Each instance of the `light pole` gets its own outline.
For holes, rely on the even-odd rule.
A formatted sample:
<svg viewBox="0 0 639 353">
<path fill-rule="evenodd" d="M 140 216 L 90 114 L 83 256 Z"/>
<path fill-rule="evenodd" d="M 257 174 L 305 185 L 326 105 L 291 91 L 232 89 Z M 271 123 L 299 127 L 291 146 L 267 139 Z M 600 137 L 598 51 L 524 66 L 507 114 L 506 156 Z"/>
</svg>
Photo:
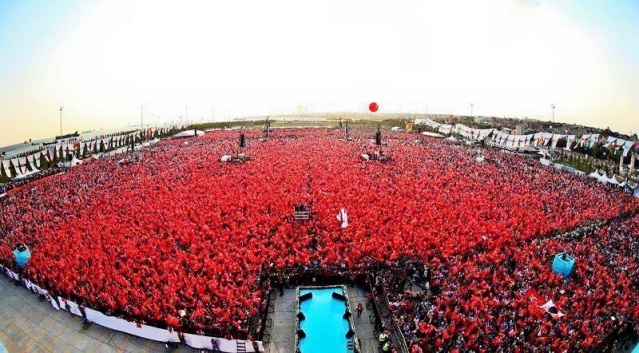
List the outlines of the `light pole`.
<svg viewBox="0 0 639 353">
<path fill-rule="evenodd" d="M 141 122 L 141 129 L 144 130 L 143 115 L 144 102 L 143 104 L 142 102 L 140 106 Z"/>
<path fill-rule="evenodd" d="M 552 112 L 552 120 L 554 124 L 555 118 L 555 104 L 551 104 Z"/>
<path fill-rule="evenodd" d="M 470 116 L 473 117 L 473 112 L 474 104 L 472 103 L 470 103 Z"/>
<path fill-rule="evenodd" d="M 64 135 L 63 134 L 62 116 L 63 106 L 60 106 L 59 109 L 60 128 L 60 136 Z"/>
</svg>

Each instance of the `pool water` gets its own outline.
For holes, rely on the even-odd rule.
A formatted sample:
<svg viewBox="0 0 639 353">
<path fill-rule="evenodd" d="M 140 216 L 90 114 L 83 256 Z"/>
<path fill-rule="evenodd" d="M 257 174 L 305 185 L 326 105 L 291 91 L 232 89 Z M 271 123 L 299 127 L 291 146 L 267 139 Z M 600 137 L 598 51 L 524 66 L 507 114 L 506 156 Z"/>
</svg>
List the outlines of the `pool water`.
<svg viewBox="0 0 639 353">
<path fill-rule="evenodd" d="M 347 353 L 347 342 L 353 339 L 345 338 L 349 328 L 349 321 L 343 318 L 346 308 L 345 302 L 332 297 L 332 293 L 336 292 L 343 295 L 345 294 L 342 287 L 330 287 L 332 288 L 310 289 L 300 289 L 300 296 L 310 292 L 313 294 L 312 298 L 301 302 L 300 305 L 300 311 L 305 315 L 305 319 L 300 322 L 300 328 L 306 333 L 306 337 L 299 340 L 299 346 L 301 353 Z"/>
</svg>

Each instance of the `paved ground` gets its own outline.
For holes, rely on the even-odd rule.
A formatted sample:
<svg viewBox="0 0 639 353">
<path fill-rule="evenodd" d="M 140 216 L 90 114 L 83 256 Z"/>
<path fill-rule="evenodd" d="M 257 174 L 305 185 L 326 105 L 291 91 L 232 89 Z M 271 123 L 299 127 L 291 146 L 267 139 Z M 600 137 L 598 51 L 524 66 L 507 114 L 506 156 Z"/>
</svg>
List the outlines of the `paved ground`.
<svg viewBox="0 0 639 353">
<path fill-rule="evenodd" d="M 273 322 L 273 326 L 267 329 L 271 336 L 271 341 L 268 347 L 268 353 L 290 353 L 295 352 L 294 346 L 295 344 L 295 296 L 296 292 L 294 288 L 284 290 L 284 295 L 276 297 L 274 313 L 269 314 Z"/>
<path fill-rule="evenodd" d="M 20 286 L 16 286 L 6 277 L 0 274 L 0 341 L 6 348 L 9 353 L 66 352 L 105 352 L 165 352 L 165 348 L 162 343 L 144 339 L 107 329 L 95 324 L 87 330 L 82 330 L 82 320 L 66 311 L 57 311 L 46 301 L 40 302 L 37 296 Z M 192 352 L 196 351 L 182 345 L 176 352 Z"/>
<path fill-rule="evenodd" d="M 39 301 L 38 297 L 23 287 L 14 285 L 12 281 L 0 274 L 0 347 L 4 344 L 8 353 L 33 352 L 67 352 L 71 353 L 92 352 L 166 352 L 162 343 L 144 339 L 104 328 L 94 323 L 88 330 L 82 330 L 82 319 L 65 311 L 57 311 L 46 301 Z M 284 296 L 276 298 L 274 313 L 270 314 L 273 321 L 273 327 L 267 329 L 273 338 L 268 346 L 270 353 L 294 353 L 295 331 L 295 288 L 285 290 Z M 365 309 L 359 319 L 354 312 L 354 320 L 357 336 L 361 343 L 362 353 L 378 353 L 377 346 L 373 331 L 373 326 L 369 321 L 370 311 L 366 309 L 366 294 L 363 288 L 347 286 L 351 307 L 354 311 L 360 301 Z M 183 345 L 173 352 L 196 352 L 198 351 Z"/>
<path fill-rule="evenodd" d="M 267 345 L 269 353 L 290 353 L 295 352 L 295 307 L 296 303 L 295 296 L 295 288 L 285 289 L 283 297 L 277 296 L 276 300 L 274 313 L 270 313 L 270 317 L 273 321 L 273 326 L 267 329 L 271 336 L 271 342 Z M 364 311 L 359 319 L 354 311 L 354 320 L 356 333 L 361 343 L 362 353 L 377 353 L 378 349 L 373 332 L 373 326 L 369 321 L 369 315 L 373 312 L 366 309 L 366 294 L 362 288 L 358 287 L 348 286 L 347 289 L 352 310 L 355 311 L 357 303 L 361 302 L 364 307 Z"/>
<path fill-rule="evenodd" d="M 369 319 L 369 317 L 373 312 L 370 310 L 366 309 L 366 304 L 367 300 L 366 293 L 362 287 L 358 286 L 348 286 L 347 288 L 351 309 L 353 312 L 353 318 L 355 325 L 355 330 L 359 341 L 360 341 L 362 353 L 378 353 L 378 344 L 374 335 L 374 326 Z M 356 313 L 357 303 L 362 303 L 364 310 L 360 318 L 357 317 Z"/>
</svg>

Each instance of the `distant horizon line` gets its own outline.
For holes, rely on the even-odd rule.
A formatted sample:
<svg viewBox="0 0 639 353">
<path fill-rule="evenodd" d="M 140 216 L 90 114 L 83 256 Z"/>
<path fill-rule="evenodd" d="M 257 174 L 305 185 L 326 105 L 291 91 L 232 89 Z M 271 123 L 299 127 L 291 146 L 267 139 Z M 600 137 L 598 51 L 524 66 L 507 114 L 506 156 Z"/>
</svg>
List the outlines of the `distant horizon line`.
<svg viewBox="0 0 639 353">
<path fill-rule="evenodd" d="M 218 119 L 214 118 L 205 120 L 199 120 L 195 119 L 183 122 L 181 121 L 168 121 L 161 124 L 155 123 L 144 124 L 143 128 L 140 124 L 129 124 L 124 126 L 111 128 L 101 128 L 82 131 L 76 130 L 79 134 L 97 133 L 102 132 L 108 133 L 110 130 L 113 133 L 132 128 L 139 129 L 151 127 L 186 126 L 190 125 L 212 123 L 218 123 L 246 121 L 266 119 L 268 117 L 272 117 L 272 119 L 283 118 L 296 117 L 304 119 L 304 117 L 325 116 L 322 118 L 327 120 L 340 118 L 337 116 L 332 116 L 342 114 L 349 115 L 364 116 L 370 118 L 370 120 L 382 120 L 390 118 L 431 117 L 444 117 L 487 118 L 520 120 L 521 121 L 533 121 L 552 124 L 571 125 L 590 129 L 605 130 L 605 128 L 573 123 L 558 121 L 552 121 L 546 117 L 542 118 L 526 116 L 527 117 L 511 116 L 479 115 L 465 115 L 441 113 L 415 113 L 393 112 L 355 112 L 343 111 L 341 112 L 322 112 L 290 113 L 251 115 L 236 117 L 227 117 Z M 5 149 L 9 147 L 15 147 L 26 144 L 54 138 L 61 135 L 54 134 L 49 136 L 26 139 L 22 142 L 18 142 L 0 146 L 0 149 Z M 632 130 L 628 133 L 611 130 L 613 132 L 632 137 Z M 375 118 L 376 115 L 380 117 Z"/>
</svg>

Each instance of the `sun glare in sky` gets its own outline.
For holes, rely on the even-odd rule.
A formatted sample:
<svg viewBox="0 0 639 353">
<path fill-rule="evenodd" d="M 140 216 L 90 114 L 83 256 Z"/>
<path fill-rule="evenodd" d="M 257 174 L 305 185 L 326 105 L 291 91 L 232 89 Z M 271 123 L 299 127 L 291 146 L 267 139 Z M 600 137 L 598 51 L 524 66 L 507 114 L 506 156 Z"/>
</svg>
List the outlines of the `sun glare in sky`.
<svg viewBox="0 0 639 353">
<path fill-rule="evenodd" d="M 0 145 L 59 134 L 59 106 L 63 106 L 63 131 L 111 128 L 140 124 L 141 104 L 147 125 L 183 121 L 219 120 L 250 115 L 293 113 L 302 105 L 310 112 L 367 112 L 369 102 L 378 102 L 379 112 L 469 114 L 472 102 L 474 115 L 524 117 L 550 120 L 551 104 L 556 104 L 555 120 L 610 128 L 626 133 L 639 131 L 639 4 L 635 1 L 527 1 L 523 0 L 379 1 L 370 0 L 278 1 L 16 1 L 0 0 Z"/>
</svg>

